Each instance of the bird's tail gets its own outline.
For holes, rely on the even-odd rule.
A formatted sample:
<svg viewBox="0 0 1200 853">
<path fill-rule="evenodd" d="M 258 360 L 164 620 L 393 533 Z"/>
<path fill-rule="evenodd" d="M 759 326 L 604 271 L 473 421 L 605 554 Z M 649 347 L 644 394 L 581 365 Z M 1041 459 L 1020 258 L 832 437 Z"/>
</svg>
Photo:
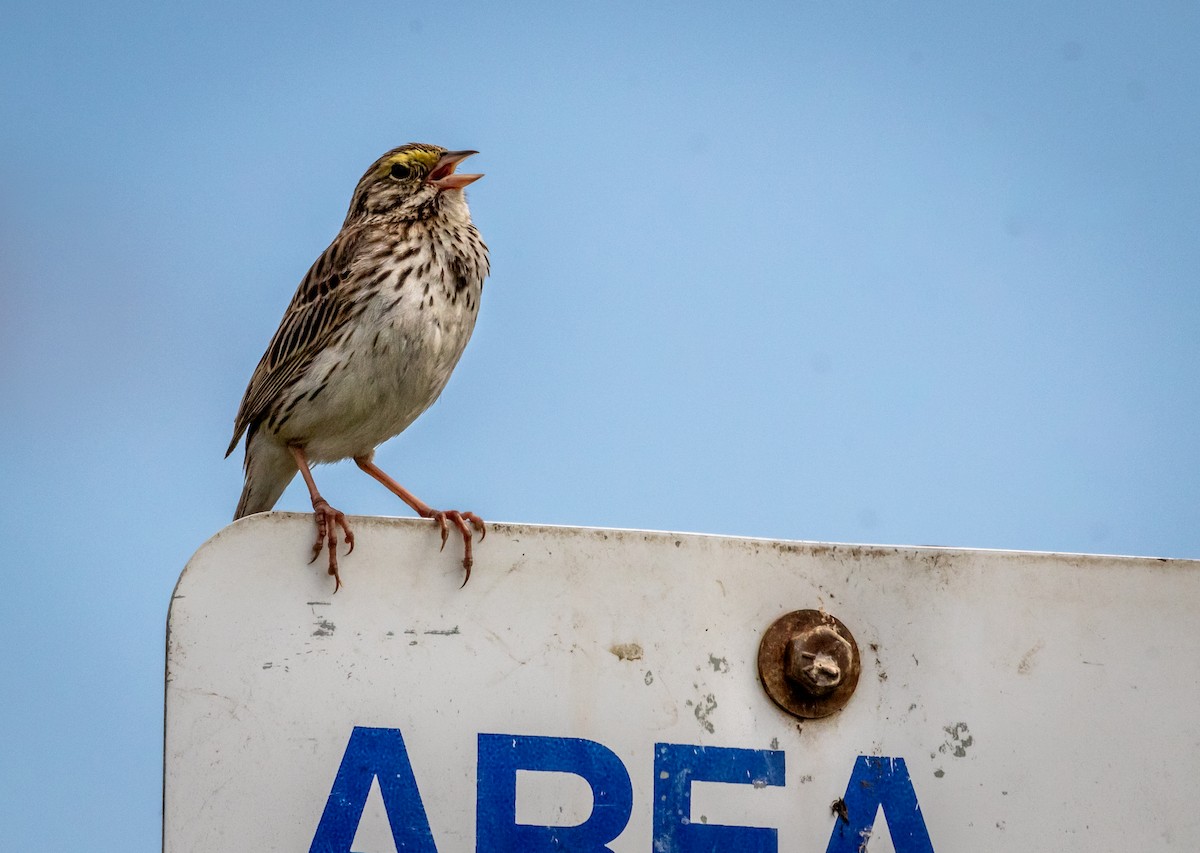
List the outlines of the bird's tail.
<svg viewBox="0 0 1200 853">
<path fill-rule="evenodd" d="M 234 520 L 256 513 L 270 510 L 298 471 L 294 459 L 287 449 L 255 432 L 248 440 L 245 467 L 245 483 L 234 516 Z"/>
</svg>

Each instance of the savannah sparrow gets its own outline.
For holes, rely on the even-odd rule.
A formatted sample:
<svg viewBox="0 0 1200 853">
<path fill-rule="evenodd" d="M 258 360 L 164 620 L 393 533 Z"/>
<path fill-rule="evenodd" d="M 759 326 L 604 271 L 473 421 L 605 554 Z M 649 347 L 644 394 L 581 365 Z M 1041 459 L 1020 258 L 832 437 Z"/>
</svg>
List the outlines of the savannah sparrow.
<svg viewBox="0 0 1200 853">
<path fill-rule="evenodd" d="M 317 531 L 312 560 L 327 548 L 329 574 L 341 585 L 337 559 L 338 527 L 351 551 L 355 540 L 345 517 L 318 493 L 309 464 L 351 459 L 421 515 L 439 522 L 443 548 L 451 522 L 464 538 L 466 578 L 472 567 L 472 526 L 485 535 L 484 521 L 471 512 L 433 510 L 373 464 L 374 448 L 405 429 L 439 397 L 466 345 L 476 321 L 483 281 L 489 270 L 487 249 L 471 219 L 462 189 L 483 175 L 454 173 L 458 162 L 475 153 L 413 143 L 388 151 L 359 180 L 340 232 L 303 278 L 251 379 L 236 417 L 227 457 L 246 433 L 245 483 L 234 519 L 271 509 L 298 470 L 306 482 L 314 508 Z"/>
</svg>

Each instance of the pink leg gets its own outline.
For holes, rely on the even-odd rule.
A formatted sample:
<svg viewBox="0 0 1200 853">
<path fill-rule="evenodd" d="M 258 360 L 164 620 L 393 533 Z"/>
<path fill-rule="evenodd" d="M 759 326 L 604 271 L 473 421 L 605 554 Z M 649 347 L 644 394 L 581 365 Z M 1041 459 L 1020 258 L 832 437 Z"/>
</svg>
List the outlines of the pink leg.
<svg viewBox="0 0 1200 853">
<path fill-rule="evenodd" d="M 316 560 L 323 546 L 327 547 L 328 559 L 328 573 L 335 578 L 335 594 L 341 585 L 336 552 L 338 542 L 337 529 L 341 528 L 345 535 L 345 540 L 349 547 L 347 553 L 352 553 L 354 546 L 354 537 L 343 513 L 333 508 L 319 493 L 309 467 L 303 448 L 299 446 L 289 445 L 289 449 L 308 488 L 314 510 L 317 529 L 317 536 L 313 548 L 313 556 L 311 562 Z"/>
<path fill-rule="evenodd" d="M 472 512 L 448 511 L 434 510 L 398 483 L 376 465 L 369 457 L 355 457 L 356 464 L 365 472 L 378 481 L 407 504 L 421 517 L 437 521 L 440 527 L 442 545 L 443 549 L 448 538 L 448 520 L 457 528 L 464 540 L 464 553 L 463 566 L 465 571 L 464 586 L 469 579 L 473 563 L 472 544 L 472 531 L 468 526 L 468 522 L 480 531 L 482 540 L 486 535 L 486 526 L 482 519 Z"/>
</svg>

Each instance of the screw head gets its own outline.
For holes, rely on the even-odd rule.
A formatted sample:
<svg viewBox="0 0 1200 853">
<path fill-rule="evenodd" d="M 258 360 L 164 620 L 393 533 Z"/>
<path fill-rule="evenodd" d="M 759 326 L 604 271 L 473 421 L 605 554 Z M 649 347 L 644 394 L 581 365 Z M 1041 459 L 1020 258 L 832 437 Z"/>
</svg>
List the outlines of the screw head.
<svg viewBox="0 0 1200 853">
<path fill-rule="evenodd" d="M 785 710 L 801 718 L 815 718 L 829 715 L 844 707 L 856 687 L 861 668 L 857 646 L 850 631 L 834 616 L 815 610 L 802 610 L 786 614 L 770 626 L 764 635 L 759 650 L 759 674 L 764 688 L 773 701 Z"/>
<path fill-rule="evenodd" d="M 784 675 L 791 682 L 814 697 L 828 696 L 842 683 L 845 673 L 851 666 L 852 651 L 849 643 L 832 627 L 822 624 L 798 632 L 791 637 L 784 649 Z"/>
</svg>

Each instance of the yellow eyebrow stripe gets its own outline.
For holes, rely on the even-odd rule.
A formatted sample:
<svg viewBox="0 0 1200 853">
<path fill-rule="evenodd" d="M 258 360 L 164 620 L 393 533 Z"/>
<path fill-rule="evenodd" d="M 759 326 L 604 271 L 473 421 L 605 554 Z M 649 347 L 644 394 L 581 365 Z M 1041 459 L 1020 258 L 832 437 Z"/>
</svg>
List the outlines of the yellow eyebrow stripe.
<svg viewBox="0 0 1200 853">
<path fill-rule="evenodd" d="M 431 170 L 438 161 L 439 156 L 433 152 L 417 149 L 402 151 L 382 161 L 376 171 L 376 177 L 382 177 L 388 173 L 394 164 L 399 163 L 422 166 L 425 171 Z"/>
</svg>

